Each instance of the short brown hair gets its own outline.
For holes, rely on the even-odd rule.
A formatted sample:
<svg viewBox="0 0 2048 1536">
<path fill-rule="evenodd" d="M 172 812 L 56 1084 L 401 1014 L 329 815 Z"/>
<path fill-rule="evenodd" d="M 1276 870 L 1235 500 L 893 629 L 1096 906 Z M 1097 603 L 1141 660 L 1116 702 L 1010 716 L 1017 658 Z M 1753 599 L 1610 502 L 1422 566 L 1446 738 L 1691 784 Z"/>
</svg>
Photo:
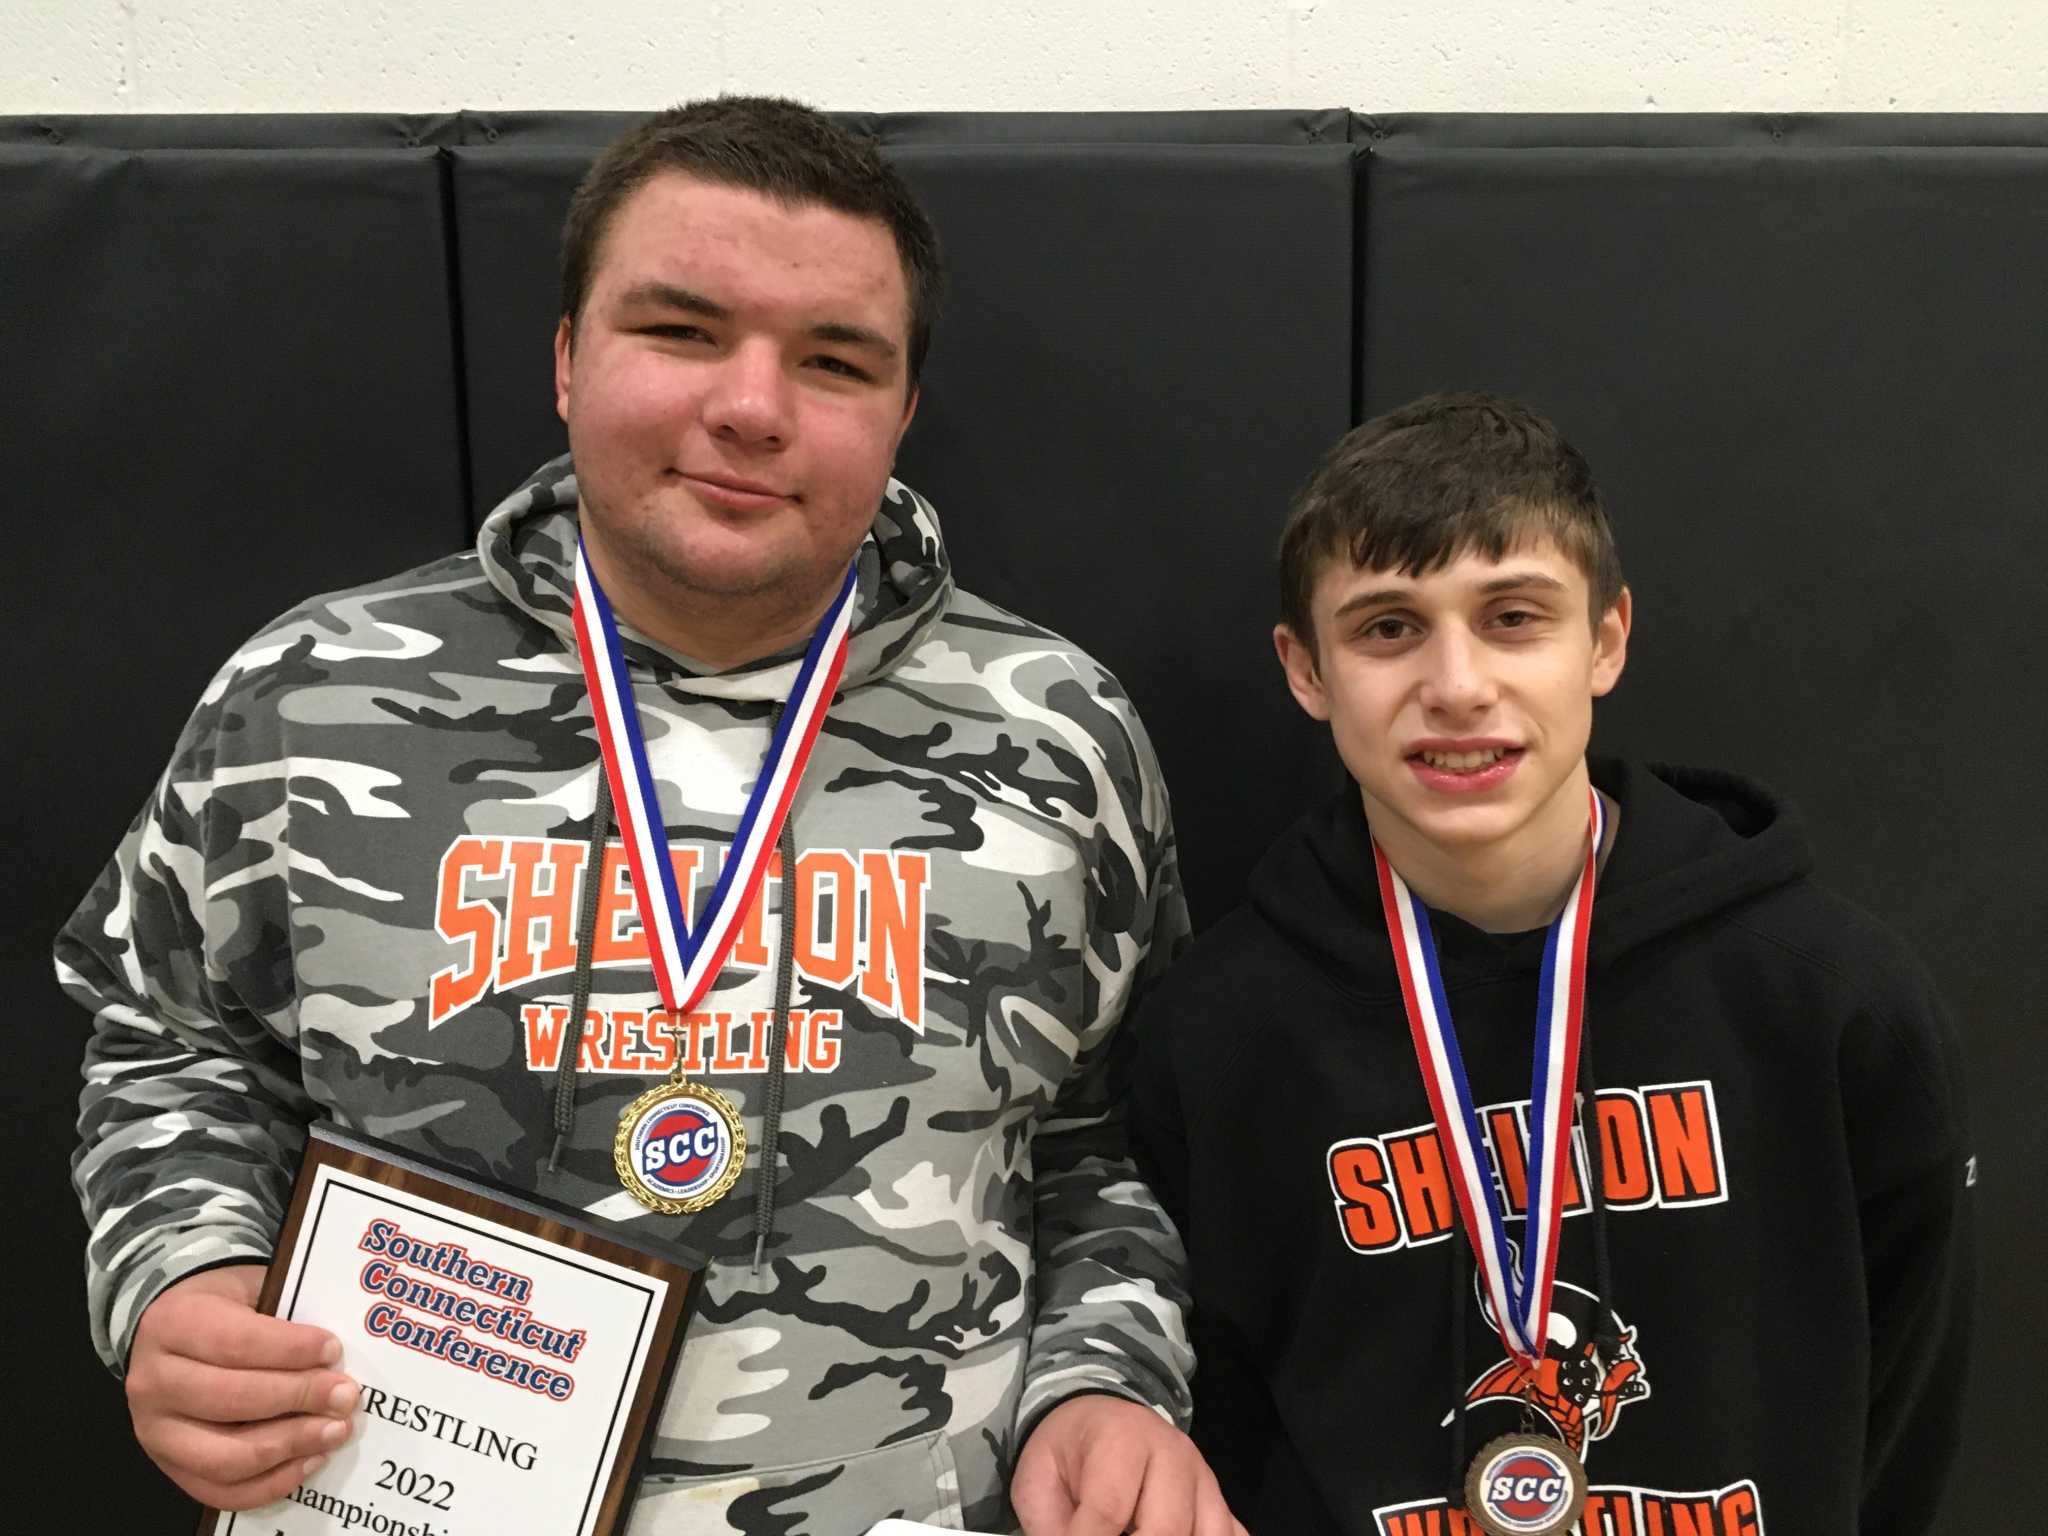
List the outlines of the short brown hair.
<svg viewBox="0 0 2048 1536">
<path fill-rule="evenodd" d="M 586 298 L 605 234 L 619 207 L 656 175 L 676 171 L 715 183 L 755 191 L 786 202 L 818 204 L 855 217 L 877 220 L 890 230 L 902 264 L 909 301 L 908 378 L 912 388 L 918 383 L 943 291 L 943 268 L 936 230 L 902 177 L 882 156 L 875 138 L 850 131 L 816 110 L 783 98 L 723 96 L 684 104 L 661 112 L 605 149 L 582 179 L 571 199 L 563 229 L 561 255 L 561 313 L 573 330 Z"/>
<path fill-rule="evenodd" d="M 1531 535 L 1549 535 L 1587 576 L 1595 624 L 1618 600 L 1625 584 L 1608 514 L 1586 461 L 1547 419 L 1520 402 L 1482 391 L 1434 392 L 1363 423 L 1337 442 L 1295 499 L 1279 545 L 1282 620 L 1314 652 L 1312 593 L 1326 562 L 1342 553 L 1357 567 L 1420 576 L 1472 551 L 1497 561 Z"/>
</svg>

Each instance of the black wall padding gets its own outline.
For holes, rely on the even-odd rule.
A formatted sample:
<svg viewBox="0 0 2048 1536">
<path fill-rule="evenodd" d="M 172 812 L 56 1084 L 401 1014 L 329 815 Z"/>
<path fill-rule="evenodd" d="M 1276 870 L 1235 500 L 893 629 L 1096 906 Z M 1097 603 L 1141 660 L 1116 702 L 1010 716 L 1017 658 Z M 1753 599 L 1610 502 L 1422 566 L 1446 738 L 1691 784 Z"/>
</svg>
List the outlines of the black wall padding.
<svg viewBox="0 0 2048 1536">
<path fill-rule="evenodd" d="M 469 515 L 472 528 L 538 464 L 567 450 L 567 434 L 555 410 L 552 344 L 559 314 L 559 234 L 569 195 L 597 149 L 507 145 L 462 147 L 450 152 L 452 221 L 460 271 L 461 377 L 467 426 Z"/>
<path fill-rule="evenodd" d="M 1487 124 L 1465 119 L 1445 149 L 1430 131 L 1392 127 L 1369 161 L 1362 388 L 1371 411 L 1435 387 L 1482 383 L 1521 394 L 1557 418 L 1604 482 L 1638 608 L 1629 672 L 1597 715 L 1596 743 L 1640 755 L 1747 769 L 1790 797 L 1804 814 L 1825 879 L 1906 935 L 1934 974 L 1966 1042 L 1981 1175 L 1977 1204 L 1984 1251 L 1980 1345 L 1965 1460 L 1944 1530 L 2014 1530 L 2009 1474 L 2037 1458 L 2039 1383 L 2048 1369 L 2048 1335 L 2035 1322 L 2048 1255 L 2040 930 L 2048 907 L 2048 817 L 2042 813 L 2048 576 L 2048 290 L 2037 274 L 2048 233 L 2048 121 L 1949 124 L 1947 138 L 2038 136 L 2036 148 L 1792 148 L 1759 121 L 1726 148 L 1476 147 Z M 1842 142 L 1858 134 L 1813 124 L 1810 136 Z M 1744 1257 L 1745 1262 L 1796 1265 L 1798 1253 Z"/>
<path fill-rule="evenodd" d="M 0 937 L 13 1012 L 7 1135 L 15 1177 L 8 1196 L 8 1465 L 17 1472 L 11 1512 L 32 1527 L 18 1496 L 42 1491 L 118 1531 L 190 1530 L 192 1512 L 135 1449 L 118 1388 L 90 1352 L 83 1325 L 82 1222 L 66 1179 L 86 1018 L 52 983 L 48 945 L 149 790 L 210 673 L 249 632 L 303 595 L 356 583 L 457 548 L 464 540 L 441 174 L 433 150 L 149 151 L 0 147 L 0 327 L 11 375 L 0 448 L 17 539 L 8 631 L 14 648 L 7 845 L 15 890 Z M 31 1484 L 30 1469 L 84 1467 L 92 1481 Z"/>
<path fill-rule="evenodd" d="M 1347 423 L 1353 178 L 1348 146 L 1322 147 L 1104 147 L 996 150 L 961 147 L 903 150 L 899 159 L 956 252 L 954 297 L 934 348 L 927 391 L 903 454 L 902 473 L 939 507 L 963 585 L 1069 635 L 1106 662 L 1131 692 L 1154 738 L 1171 790 L 1191 911 L 1199 928 L 1232 907 L 1258 854 L 1336 775 L 1327 740 L 1287 697 L 1270 646 L 1275 586 L 1267 571 L 1291 490 Z"/>
</svg>

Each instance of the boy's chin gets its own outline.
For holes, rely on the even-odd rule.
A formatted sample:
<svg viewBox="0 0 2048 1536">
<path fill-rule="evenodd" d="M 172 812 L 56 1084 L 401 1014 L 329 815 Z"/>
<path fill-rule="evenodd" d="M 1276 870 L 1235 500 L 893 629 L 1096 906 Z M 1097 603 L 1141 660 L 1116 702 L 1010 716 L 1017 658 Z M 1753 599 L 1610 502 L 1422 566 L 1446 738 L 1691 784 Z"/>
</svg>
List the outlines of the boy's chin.
<svg viewBox="0 0 2048 1536">
<path fill-rule="evenodd" d="M 1413 782 L 1379 786 L 1360 780 L 1369 811 L 1379 806 L 1406 823 L 1433 844 L 1449 851 L 1473 850 L 1508 839 L 1528 823 L 1535 811 L 1527 795 L 1507 786 L 1493 793 L 1453 794 L 1432 791 Z"/>
<path fill-rule="evenodd" d="M 1510 803 L 1474 804 L 1445 804 L 1438 802 L 1420 808 L 1409 819 L 1433 843 L 1449 851 L 1475 850 L 1506 840 L 1529 821 L 1529 807 Z"/>
</svg>

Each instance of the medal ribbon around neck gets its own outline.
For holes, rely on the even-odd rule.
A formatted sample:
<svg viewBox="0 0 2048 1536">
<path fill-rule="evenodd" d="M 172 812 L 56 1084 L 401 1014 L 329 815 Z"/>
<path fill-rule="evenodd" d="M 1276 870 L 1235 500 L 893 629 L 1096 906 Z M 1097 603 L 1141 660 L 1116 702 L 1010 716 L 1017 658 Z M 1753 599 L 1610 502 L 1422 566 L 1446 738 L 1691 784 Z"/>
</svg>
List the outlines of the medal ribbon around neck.
<svg viewBox="0 0 2048 1536">
<path fill-rule="evenodd" d="M 1539 983 L 1529 1127 L 1527 1216 L 1519 1270 L 1515 1267 L 1484 1155 L 1480 1127 L 1446 998 L 1427 912 L 1374 840 L 1379 889 L 1413 1041 L 1466 1233 L 1473 1246 L 1503 1343 L 1512 1357 L 1531 1370 L 1544 1355 L 1560 1233 L 1584 1003 L 1586 957 L 1597 855 L 1604 829 L 1604 806 L 1593 792 L 1587 854 L 1563 909 L 1548 929 Z"/>
<path fill-rule="evenodd" d="M 579 538 L 573 620 L 582 667 L 660 994 L 671 1018 L 678 1022 L 696 1006 L 720 973 L 760 884 L 847 660 L 857 579 L 857 563 L 850 565 L 837 596 L 814 632 L 702 920 L 693 930 L 684 913 L 615 619 Z"/>
</svg>

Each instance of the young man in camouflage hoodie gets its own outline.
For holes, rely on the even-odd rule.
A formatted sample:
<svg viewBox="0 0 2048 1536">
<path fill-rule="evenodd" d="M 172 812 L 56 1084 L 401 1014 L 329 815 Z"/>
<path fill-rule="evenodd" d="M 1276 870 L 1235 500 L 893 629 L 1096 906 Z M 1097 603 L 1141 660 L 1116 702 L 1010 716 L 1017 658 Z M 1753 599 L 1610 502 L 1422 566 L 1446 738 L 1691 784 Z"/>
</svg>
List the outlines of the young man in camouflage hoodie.
<svg viewBox="0 0 2048 1536">
<path fill-rule="evenodd" d="M 569 1203 L 636 1236 L 711 1256 L 630 1529 L 859 1532 L 884 1515 L 1049 1533 L 1233 1531 L 1208 1471 L 1180 1431 L 1189 1403 L 1178 1240 L 1124 1159 L 1106 1078 L 1118 1020 L 1186 935 L 1166 798 L 1145 733 L 1113 678 L 1069 643 L 954 589 L 933 509 L 888 473 L 912 411 L 938 285 L 937 248 L 924 214 L 870 145 L 787 103 L 725 99 L 668 112 L 605 152 L 570 208 L 555 383 L 572 447 L 491 514 L 473 552 L 294 609 L 241 648 L 210 685 L 154 795 L 58 943 L 60 979 L 95 1014 L 74 1177 L 92 1227 L 88 1286 L 97 1347 L 126 1378 L 138 1440 L 181 1488 L 220 1507 L 253 1508 L 287 1493 L 346 1436 L 361 1395 L 329 1335 L 252 1311 L 310 1120 L 328 1117 L 450 1168 Z M 855 565 L 854 623 L 846 666 L 767 878 L 714 989 L 680 1022 L 663 1013 L 607 796 L 571 618 L 578 531 L 613 610 L 686 913 L 702 909 L 811 633 Z M 677 1063 L 738 1103 L 751 1156 L 734 1191 L 697 1216 L 658 1216 L 622 1193 L 611 1160 L 619 1110 Z"/>
</svg>

